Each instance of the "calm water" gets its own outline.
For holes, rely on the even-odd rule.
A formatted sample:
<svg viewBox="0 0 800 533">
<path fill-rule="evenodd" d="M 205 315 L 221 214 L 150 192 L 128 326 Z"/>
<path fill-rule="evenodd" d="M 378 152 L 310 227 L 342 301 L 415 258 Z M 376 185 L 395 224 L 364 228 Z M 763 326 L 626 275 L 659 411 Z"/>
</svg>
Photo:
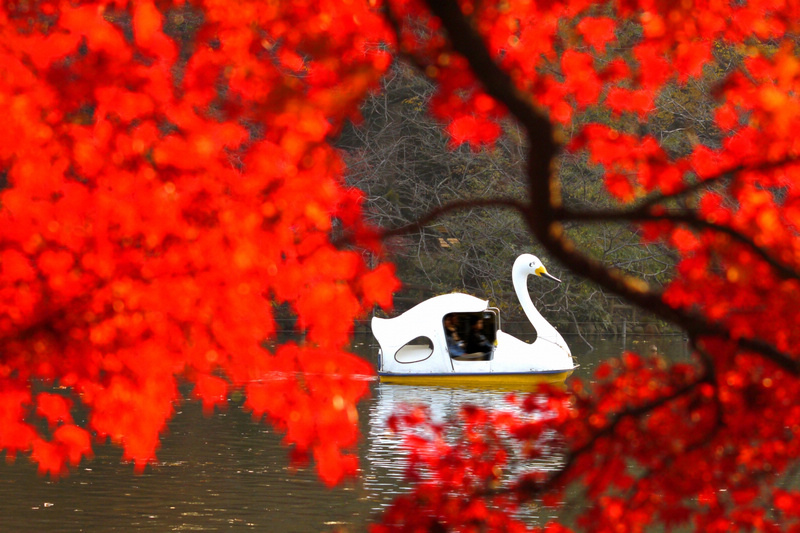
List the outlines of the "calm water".
<svg viewBox="0 0 800 533">
<path fill-rule="evenodd" d="M 196 403 L 186 403 L 171 424 L 158 455 L 160 463 L 135 476 L 131 465 L 122 463 L 120 450 L 112 446 L 97 447 L 95 459 L 81 464 L 70 476 L 55 482 L 37 475 L 35 466 L 22 457 L 12 464 L 0 463 L 0 532 L 154 531 L 260 531 L 305 532 L 340 530 L 361 532 L 399 492 L 406 490 L 402 477 L 404 454 L 398 437 L 386 429 L 385 420 L 395 407 L 405 402 L 421 402 L 430 405 L 435 416 L 443 419 L 464 404 L 503 405 L 504 392 L 392 385 L 372 383 L 372 396 L 360 405 L 363 438 L 360 448 L 363 477 L 336 489 L 325 489 L 310 470 L 291 471 L 287 467 L 287 452 L 280 444 L 280 438 L 265 425 L 252 422 L 248 414 L 235 407 L 207 418 Z M 576 375 L 587 378 L 597 361 L 620 353 L 622 344 L 614 341 L 594 341 L 593 352 L 578 338 L 567 339 L 581 366 Z M 628 347 L 645 352 L 655 343 L 661 352 L 677 358 L 685 356 L 685 346 L 678 337 L 652 337 L 648 339 L 628 339 Z M 522 517 L 534 524 L 553 511 L 530 508 L 522 511 Z M 536 467 L 547 468 L 557 464 L 558 457 L 549 457 Z M 356 349 L 372 354 L 368 339 Z M 574 509 L 566 508 L 559 512 L 570 513 Z"/>
</svg>

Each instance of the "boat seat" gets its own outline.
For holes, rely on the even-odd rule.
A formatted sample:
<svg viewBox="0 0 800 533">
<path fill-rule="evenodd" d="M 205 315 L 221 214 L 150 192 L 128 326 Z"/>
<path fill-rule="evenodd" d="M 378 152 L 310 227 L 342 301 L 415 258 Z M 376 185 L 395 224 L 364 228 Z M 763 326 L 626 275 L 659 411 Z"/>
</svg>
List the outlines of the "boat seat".
<svg viewBox="0 0 800 533">
<path fill-rule="evenodd" d="M 452 359 L 457 360 L 472 360 L 483 359 L 488 355 L 484 352 L 475 352 L 473 353 L 467 353 L 457 356 L 451 356 Z"/>
</svg>

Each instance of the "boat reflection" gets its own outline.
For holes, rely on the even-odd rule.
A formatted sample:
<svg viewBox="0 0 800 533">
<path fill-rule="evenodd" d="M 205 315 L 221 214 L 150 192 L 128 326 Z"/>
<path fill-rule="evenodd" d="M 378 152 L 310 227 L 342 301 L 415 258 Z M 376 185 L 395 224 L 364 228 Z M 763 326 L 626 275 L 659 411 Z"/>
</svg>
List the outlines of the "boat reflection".
<svg viewBox="0 0 800 533">
<path fill-rule="evenodd" d="M 464 425 L 458 418 L 459 411 L 466 405 L 508 412 L 530 421 L 548 415 L 544 412 L 525 413 L 520 406 L 508 402 L 509 391 L 484 389 L 402 385 L 381 382 L 375 385 L 374 398 L 369 411 L 368 447 L 365 453 L 363 482 L 365 491 L 374 502 L 373 510 L 377 511 L 389 505 L 395 496 L 411 491 L 411 486 L 405 479 L 409 456 L 405 440 L 410 431 L 419 429 L 401 429 L 396 432 L 389 427 L 388 418 L 402 410 L 420 406 L 426 408 L 431 421 L 437 424 L 445 424 L 447 428 L 446 438 L 452 442 L 459 434 Z M 562 457 L 557 447 L 547 444 L 557 440 L 553 434 L 548 434 L 537 446 L 541 453 L 535 460 L 526 459 L 523 445 L 509 437 L 504 442 L 509 453 L 509 462 L 505 470 L 504 478 L 507 482 L 524 472 L 556 470 L 562 465 Z M 542 509 L 539 501 L 520 509 L 518 517 L 533 525 L 542 525 L 544 517 L 552 517 L 553 509 Z"/>
</svg>

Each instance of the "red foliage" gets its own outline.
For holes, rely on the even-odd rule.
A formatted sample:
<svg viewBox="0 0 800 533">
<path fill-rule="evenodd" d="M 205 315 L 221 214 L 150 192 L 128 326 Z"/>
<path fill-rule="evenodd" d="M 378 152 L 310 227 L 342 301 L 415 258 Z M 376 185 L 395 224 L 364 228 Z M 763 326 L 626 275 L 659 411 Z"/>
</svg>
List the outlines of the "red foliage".
<svg viewBox="0 0 800 533">
<path fill-rule="evenodd" d="M 428 2 L 434 10 L 452 6 L 467 32 L 478 32 L 479 46 L 457 48 L 446 24 L 418 0 L 363 2 L 242 0 L 235 8 L 212 0 L 51 2 L 33 0 L 0 6 L 0 176 L 0 448 L 10 457 L 24 452 L 55 477 L 91 453 L 91 437 L 113 440 L 138 470 L 154 459 L 159 437 L 180 398 L 176 384 L 187 379 L 207 410 L 224 405 L 231 390 L 244 390 L 247 409 L 284 431 L 296 461 L 313 459 L 327 484 L 355 472 L 356 402 L 366 394 L 369 365 L 344 350 L 353 320 L 376 304 L 387 307 L 398 284 L 390 265 L 368 266 L 360 252 L 333 243 L 358 245 L 380 256 L 379 234 L 363 221 L 360 194 L 344 188 L 343 162 L 329 141 L 348 119 L 358 119 L 358 106 L 389 66 L 391 49 L 403 50 L 437 84 L 430 110 L 444 122 L 453 145 L 492 146 L 507 118 L 544 117 L 571 136 L 565 149 L 602 169 L 608 191 L 625 205 L 617 212 L 583 215 L 642 224 L 642 236 L 671 246 L 678 261 L 675 278 L 662 294 L 630 282 L 614 288 L 632 298 L 645 293 L 656 310 L 688 328 L 696 351 L 691 364 L 672 364 L 627 354 L 598 368 L 597 382 L 518 401 L 522 409 L 543 414 L 537 420 L 473 409 L 462 412 L 463 438 L 453 445 L 435 425 L 428 440 L 417 437 L 409 475 L 419 481 L 413 494 L 398 500 L 375 530 L 524 530 L 507 511 L 532 497 L 555 503 L 571 483 L 586 491 L 592 503 L 575 525 L 596 531 L 643 531 L 655 523 L 704 531 L 800 529 L 796 491 L 770 488 L 800 456 L 798 389 L 800 222 L 798 146 L 800 62 L 793 40 L 800 16 L 792 2 L 547 2 Z M 714 138 L 694 139 L 690 153 L 674 153 L 643 127 L 663 94 L 723 67 L 729 69 L 714 89 Z M 563 468 L 503 479 L 509 441 L 518 444 L 531 459 L 556 435 L 565 452 Z M 267 350 L 261 344 L 275 334 L 274 304 L 284 304 L 294 313 L 307 341 Z M 417 411 L 394 419 L 394 426 L 429 424 Z M 494 64 L 507 76 L 504 93 L 486 75 Z M 528 215 L 569 217 L 561 206 Z M 79 406 L 89 414 L 85 425 L 77 426 L 73 412 Z M 544 531 L 566 531 L 557 523 Z"/>
<path fill-rule="evenodd" d="M 288 413 L 269 413 L 301 453 L 314 453 L 325 482 L 333 483 L 356 470 L 340 455 L 355 443 L 355 402 L 367 392 L 363 384 L 346 386 L 330 373 L 371 374 L 372 370 L 342 351 L 354 319 L 377 303 L 388 308 L 397 282 L 389 265 L 367 266 L 359 252 L 339 249 L 331 243 L 342 232 L 379 253 L 371 230 L 363 223 L 359 198 L 345 189 L 341 176 L 344 165 L 326 137 L 351 116 L 388 64 L 388 56 L 374 45 L 385 30 L 380 18 L 369 6 L 307 3 L 278 6 L 252 1 L 230 10 L 214 3 L 96 1 L 74 4 L 42 2 L 6 4 L 0 9 L 0 107 L 5 118 L 0 153 L 5 186 L 1 193 L 0 358 L 0 446 L 10 454 L 27 450 L 43 471 L 58 475 L 91 451 L 87 430 L 102 438 L 110 437 L 139 468 L 155 458 L 159 437 L 178 400 L 177 379 L 189 379 L 207 410 L 226 404 L 230 389 L 250 390 L 285 370 L 281 387 L 275 385 L 271 397 L 306 403 L 287 426 Z M 275 332 L 273 302 L 290 305 L 308 338 L 307 355 L 318 362 L 297 364 L 297 350 L 270 352 L 260 345 Z M 85 430 L 73 426 L 72 407 L 77 402 L 89 410 Z M 32 384 L 42 381 L 62 387 L 58 395 L 33 391 Z M 47 420 L 53 434 L 44 435 L 27 422 L 37 416 Z M 249 403 L 259 417 L 266 408 Z M 332 219 L 342 221 L 334 236 Z"/>
<path fill-rule="evenodd" d="M 388 512 L 383 523 L 396 530 L 493 528 L 488 517 L 460 523 L 450 515 L 451 501 L 485 502 L 501 494 L 554 501 L 566 485 L 575 484 L 587 492 L 590 506 L 575 525 L 593 531 L 644 531 L 656 523 L 705 531 L 798 529 L 794 493 L 769 489 L 798 459 L 797 395 L 800 360 L 796 299 L 800 269 L 798 145 L 793 134 L 798 125 L 800 60 L 790 35 L 798 29 L 796 6 L 772 2 L 722 3 L 596 2 L 458 3 L 461 14 L 440 6 L 452 2 L 427 2 L 432 11 L 468 19 L 463 27 L 429 16 L 427 7 L 414 2 L 391 2 L 396 9 L 428 24 L 429 39 L 402 27 L 399 38 L 418 63 L 432 66 L 439 91 L 432 110 L 449 124 L 455 142 L 489 142 L 457 125 L 514 116 L 534 135 L 528 113 L 518 109 L 528 101 L 571 136 L 566 149 L 600 168 L 610 195 L 633 207 L 599 214 L 579 213 L 585 219 L 642 222 L 643 237 L 671 245 L 678 260 L 675 278 L 661 295 L 637 284 L 667 304 L 661 316 L 681 316 L 697 351 L 690 364 L 672 364 L 628 354 L 597 369 L 598 385 L 572 384 L 572 405 L 546 423 L 564 439 L 566 464 L 556 474 L 523 476 L 518 487 L 503 493 L 470 478 L 453 486 L 422 514 L 407 514 L 408 506 L 434 503 L 428 486 L 453 479 L 450 465 L 434 460 L 454 453 L 465 462 L 474 451 L 442 449 L 439 437 L 413 445 L 433 451 L 415 451 L 411 466 L 428 469 L 419 490 Z M 704 140 L 692 138 L 693 150 L 686 155 L 667 150 L 641 125 L 655 111 L 659 97 L 722 68 L 729 69 L 714 90 L 713 114 L 718 130 Z M 496 87 L 497 72 L 487 66 L 475 41 L 443 32 L 440 26 L 478 33 L 485 50 L 508 77 L 514 91 Z M 544 429 L 522 423 L 509 432 L 512 438 L 534 445 Z M 486 91 L 496 96 L 499 106 L 478 106 Z M 599 124 L 586 121 L 609 112 L 614 120 Z M 530 180 L 555 184 L 552 177 L 530 174 Z M 573 212 L 566 210 L 555 215 L 569 221 Z M 738 49 L 742 59 L 730 60 Z"/>
</svg>

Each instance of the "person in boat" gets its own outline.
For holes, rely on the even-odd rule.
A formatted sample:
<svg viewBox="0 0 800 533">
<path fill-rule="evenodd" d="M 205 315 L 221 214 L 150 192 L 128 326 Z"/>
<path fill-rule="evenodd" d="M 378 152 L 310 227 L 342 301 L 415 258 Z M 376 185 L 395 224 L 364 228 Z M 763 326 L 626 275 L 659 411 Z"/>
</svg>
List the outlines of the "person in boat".
<svg viewBox="0 0 800 533">
<path fill-rule="evenodd" d="M 491 342 L 489 342 L 484 329 L 484 321 L 482 318 L 478 318 L 471 327 L 470 334 L 467 343 L 467 351 L 471 353 L 483 353 L 487 356 L 490 356 L 493 346 Z"/>
<path fill-rule="evenodd" d="M 466 352 L 466 342 L 461 337 L 458 330 L 458 317 L 454 316 L 446 316 L 444 320 L 444 324 L 448 351 L 451 357 L 456 357 L 464 355 Z"/>
</svg>

